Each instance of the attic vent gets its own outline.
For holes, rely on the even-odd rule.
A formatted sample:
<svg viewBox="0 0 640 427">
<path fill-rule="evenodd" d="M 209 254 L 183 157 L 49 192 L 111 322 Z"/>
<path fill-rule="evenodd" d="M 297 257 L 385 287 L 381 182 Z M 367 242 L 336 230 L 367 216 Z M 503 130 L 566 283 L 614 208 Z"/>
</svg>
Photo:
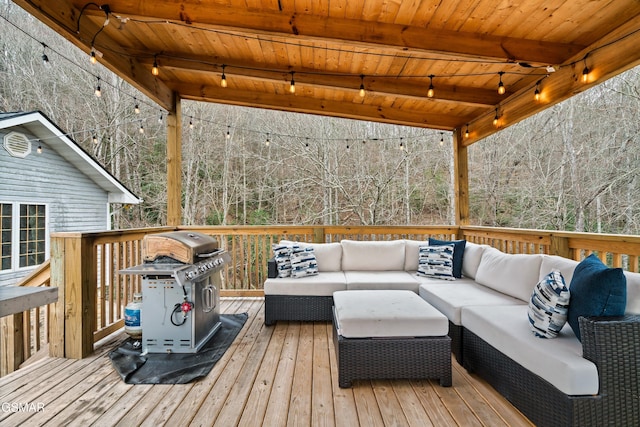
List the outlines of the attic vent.
<svg viewBox="0 0 640 427">
<path fill-rule="evenodd" d="M 27 137 L 23 134 L 15 132 L 11 132 L 4 136 L 4 147 L 11 156 L 15 157 L 24 158 L 31 153 L 31 143 Z"/>
</svg>

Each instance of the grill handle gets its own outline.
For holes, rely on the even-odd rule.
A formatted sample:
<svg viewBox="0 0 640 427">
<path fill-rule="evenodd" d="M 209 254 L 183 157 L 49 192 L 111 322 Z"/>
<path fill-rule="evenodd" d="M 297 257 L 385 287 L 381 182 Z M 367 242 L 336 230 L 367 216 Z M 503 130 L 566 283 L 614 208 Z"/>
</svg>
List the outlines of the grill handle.
<svg viewBox="0 0 640 427">
<path fill-rule="evenodd" d="M 216 289 L 214 285 L 210 285 L 202 288 L 202 299 L 204 307 L 203 308 L 203 312 L 207 313 L 212 311 L 216 307 L 215 300 L 215 295 Z"/>
<path fill-rule="evenodd" d="M 223 250 L 221 249 L 217 249 L 213 251 L 208 253 L 202 253 L 197 255 L 197 257 L 202 258 L 206 258 L 211 257 L 221 252 Z"/>
</svg>

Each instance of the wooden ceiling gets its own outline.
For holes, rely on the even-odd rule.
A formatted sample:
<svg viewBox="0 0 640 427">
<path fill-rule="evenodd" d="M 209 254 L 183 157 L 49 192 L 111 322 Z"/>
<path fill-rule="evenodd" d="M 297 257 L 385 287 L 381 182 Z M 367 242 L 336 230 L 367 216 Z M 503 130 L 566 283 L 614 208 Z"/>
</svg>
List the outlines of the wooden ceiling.
<svg viewBox="0 0 640 427">
<path fill-rule="evenodd" d="M 640 63 L 640 0 L 410 0 L 367 1 L 363 0 L 108 0 L 95 3 L 78 0 L 13 0 L 89 54 L 93 46 L 101 62 L 169 111 L 177 98 L 376 121 L 452 131 L 469 132 L 465 146 Z M 497 91 L 501 79 L 507 92 L 501 96 Z M 223 66 L 228 86 L 221 88 Z M 584 68 L 589 70 L 586 84 L 581 81 Z M 295 82 L 295 93 L 289 92 L 292 76 Z M 358 91 L 362 83 L 366 90 L 363 98 Z M 152 75 L 154 60 L 160 74 Z M 433 98 L 427 95 L 431 83 L 434 89 Z M 536 89 L 540 92 L 540 101 L 533 100 Z"/>
</svg>

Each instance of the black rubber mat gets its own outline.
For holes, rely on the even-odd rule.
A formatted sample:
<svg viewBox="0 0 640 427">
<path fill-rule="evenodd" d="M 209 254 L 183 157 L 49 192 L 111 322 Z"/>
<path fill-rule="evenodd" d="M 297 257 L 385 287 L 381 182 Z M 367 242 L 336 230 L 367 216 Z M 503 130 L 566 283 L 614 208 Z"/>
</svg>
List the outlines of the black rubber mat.
<svg viewBox="0 0 640 427">
<path fill-rule="evenodd" d="M 185 384 L 205 376 L 209 373 L 217 361 L 222 357 L 244 325 L 248 317 L 247 312 L 242 314 L 220 315 L 221 327 L 209 341 L 196 353 L 174 353 L 170 354 L 158 353 L 152 353 L 141 355 L 142 350 L 138 340 L 130 338 L 108 354 L 115 369 L 126 383 L 131 384 Z"/>
</svg>

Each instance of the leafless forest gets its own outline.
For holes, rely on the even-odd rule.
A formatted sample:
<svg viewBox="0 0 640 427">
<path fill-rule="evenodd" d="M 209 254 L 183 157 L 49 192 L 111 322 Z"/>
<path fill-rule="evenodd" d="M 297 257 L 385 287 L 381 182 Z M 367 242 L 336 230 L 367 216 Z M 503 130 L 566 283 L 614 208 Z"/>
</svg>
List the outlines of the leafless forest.
<svg viewBox="0 0 640 427">
<path fill-rule="evenodd" d="M 183 181 L 184 223 L 189 224 L 445 224 L 452 223 L 452 136 L 445 132 L 256 109 L 186 102 L 183 102 Z M 572 99 L 469 147 L 471 224 L 634 234 L 640 233 L 640 68 L 636 68 Z M 87 56 L 6 0 L 0 2 L 0 111 L 42 111 L 144 201 L 143 205 L 119 208 L 114 214 L 116 226 L 122 228 L 163 224 L 166 198 L 165 153 L 166 113 L 99 64 L 91 65 Z M 93 95 L 96 85 L 101 84 L 102 97 Z"/>
</svg>

